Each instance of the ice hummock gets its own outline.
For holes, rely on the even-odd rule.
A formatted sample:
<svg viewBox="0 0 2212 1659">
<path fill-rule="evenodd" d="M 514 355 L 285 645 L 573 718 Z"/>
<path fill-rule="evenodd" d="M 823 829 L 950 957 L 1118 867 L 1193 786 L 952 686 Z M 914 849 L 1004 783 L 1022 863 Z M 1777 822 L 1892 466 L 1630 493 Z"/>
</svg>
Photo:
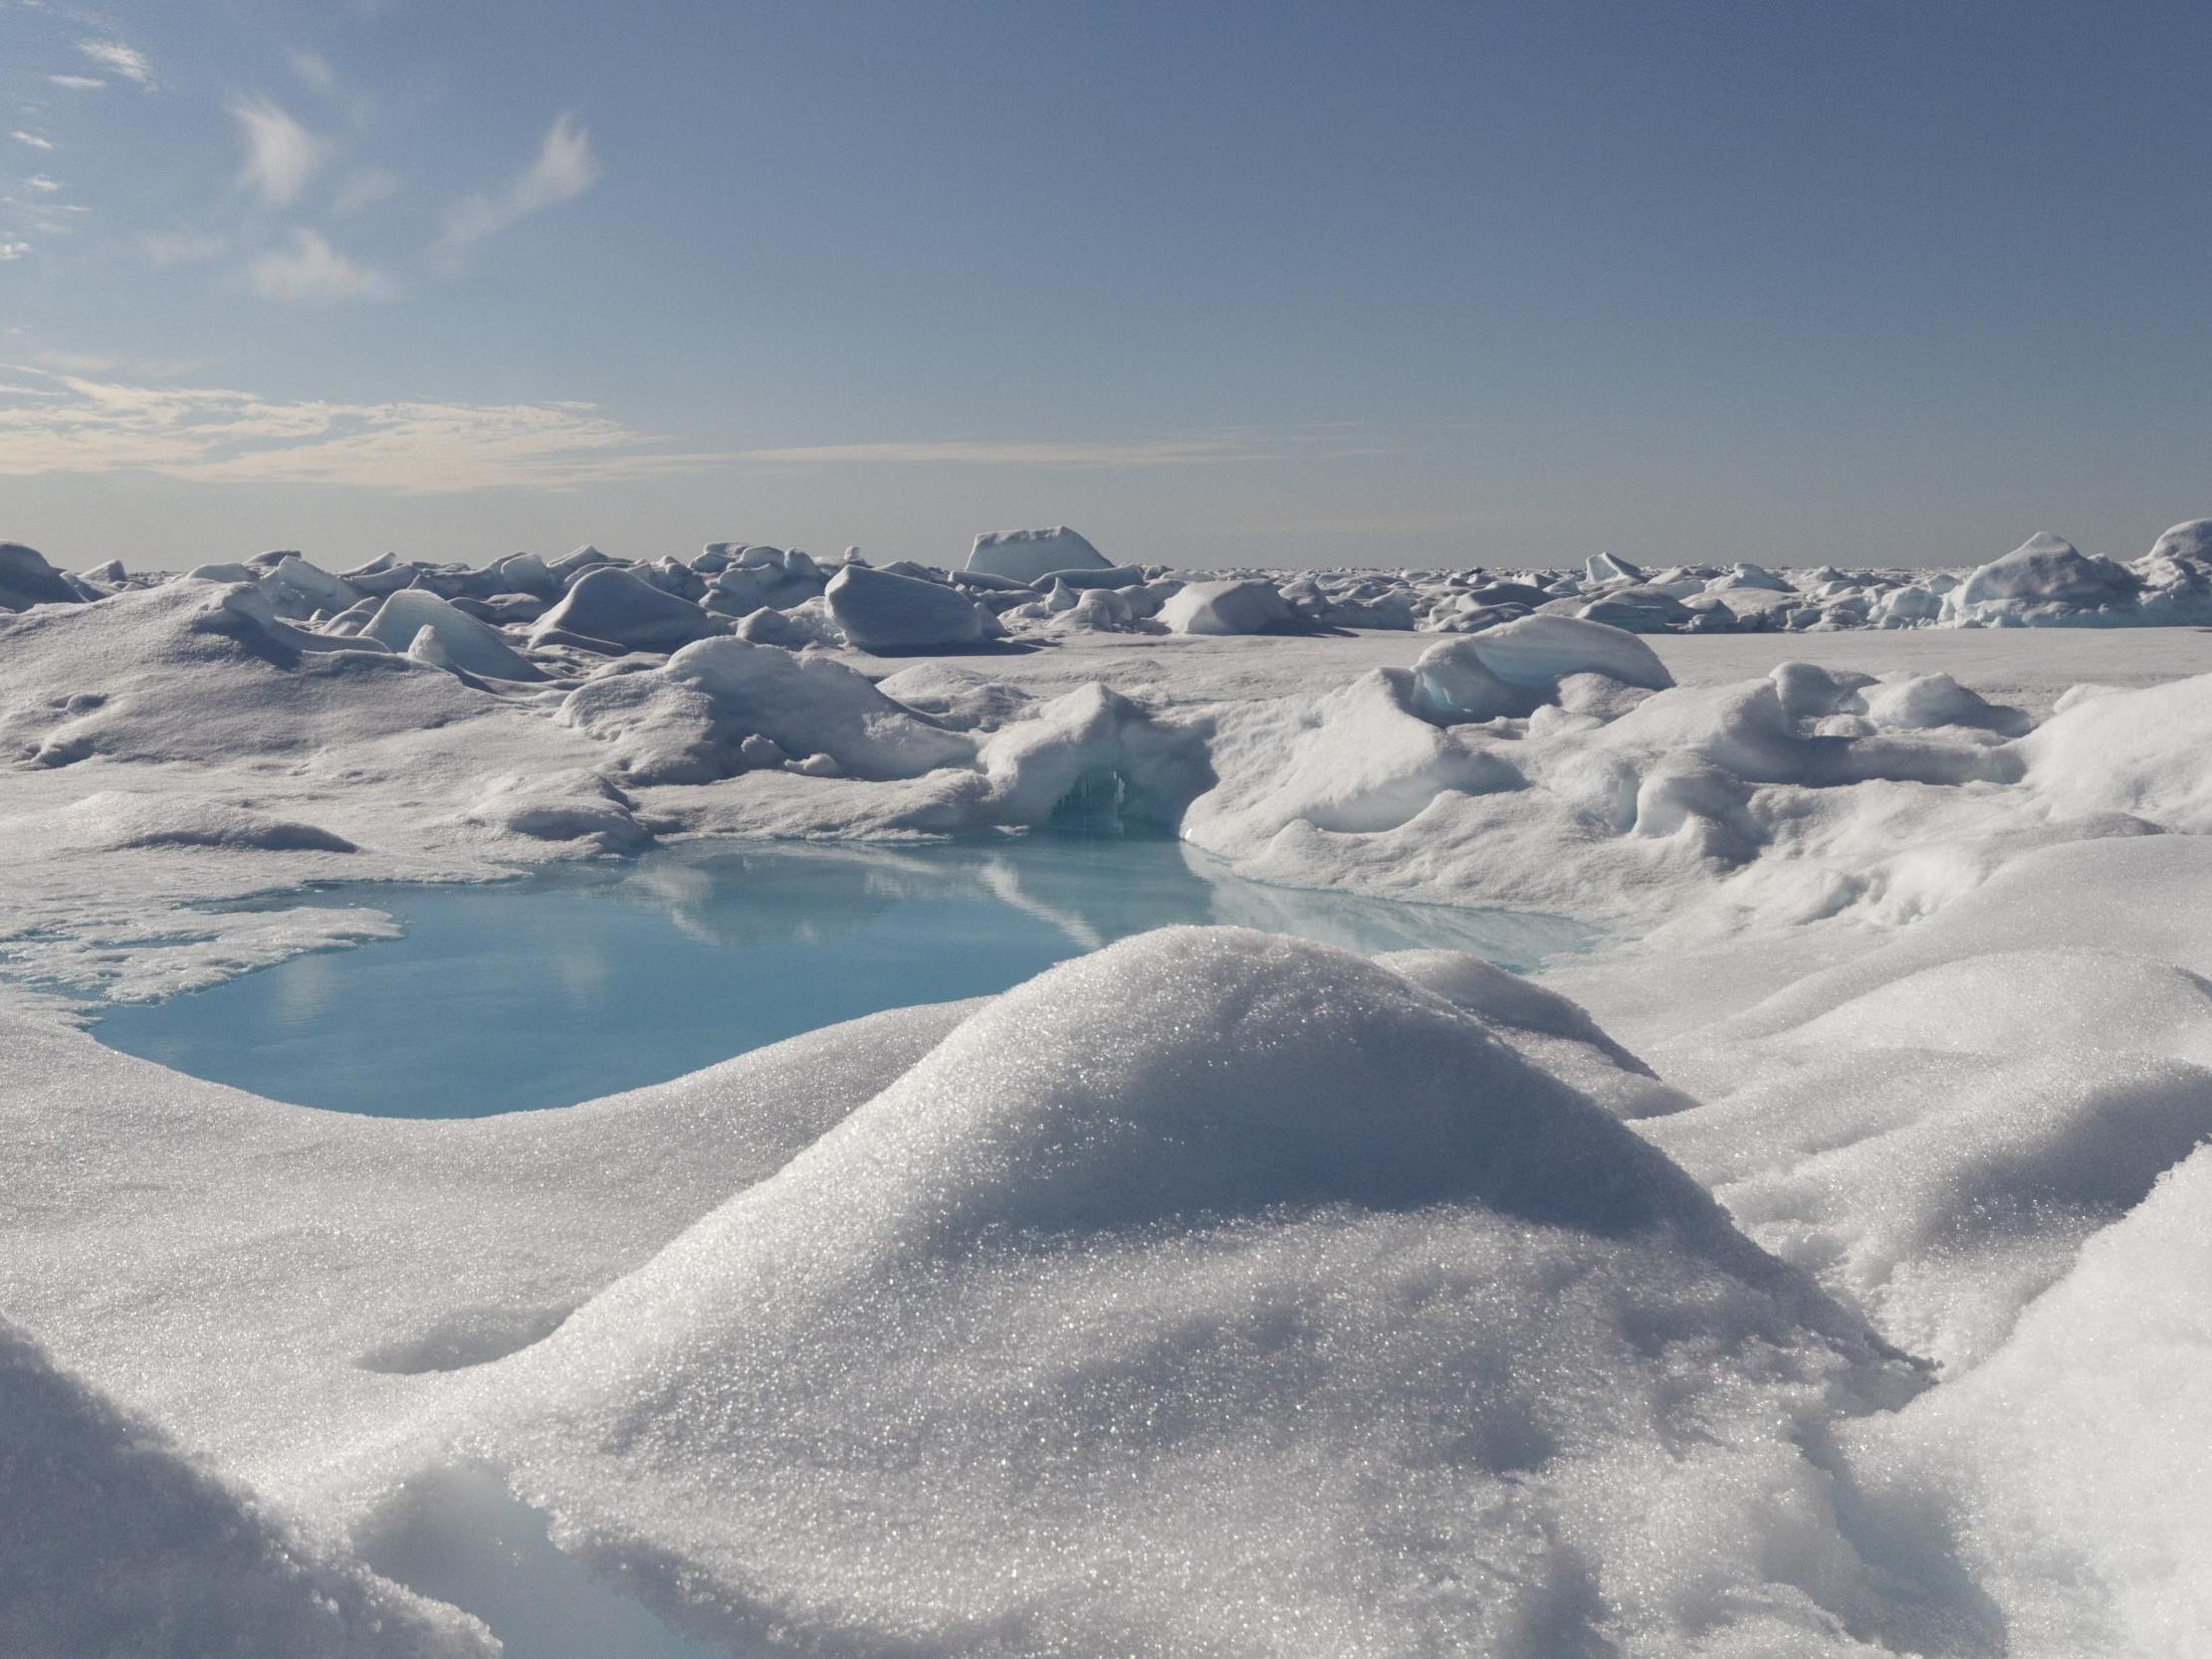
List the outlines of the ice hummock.
<svg viewBox="0 0 2212 1659">
<path fill-rule="evenodd" d="M 961 567 L 902 557 L 877 566 L 854 549 L 819 562 L 801 549 L 717 541 L 688 558 L 623 560 L 586 545 L 556 559 L 524 552 L 475 566 L 406 561 L 391 555 L 333 573 L 289 550 L 196 565 L 181 578 L 162 572 L 127 573 L 117 560 L 73 577 L 24 544 L 0 542 L 0 611 L 85 602 L 176 581 L 252 585 L 296 649 L 330 649 L 315 639 L 350 638 L 406 654 L 420 643 L 430 664 L 511 681 L 571 665 L 574 654 L 665 653 L 695 640 L 733 632 L 758 643 L 903 654 L 1008 639 L 1028 643 L 1113 634 L 1224 636 L 1354 630 L 1475 635 L 1526 620 L 1585 622 L 1643 635 L 2050 626 L 2153 626 L 2212 622 L 2212 519 L 2177 523 L 2134 560 L 2086 553 L 2046 530 L 2005 555 L 1941 568 L 1702 565 L 1651 569 L 1611 553 L 1591 557 L 1580 571 L 1481 567 L 1454 569 L 1194 569 L 1163 562 L 1114 564 L 1069 526 L 981 534 Z"/>
</svg>

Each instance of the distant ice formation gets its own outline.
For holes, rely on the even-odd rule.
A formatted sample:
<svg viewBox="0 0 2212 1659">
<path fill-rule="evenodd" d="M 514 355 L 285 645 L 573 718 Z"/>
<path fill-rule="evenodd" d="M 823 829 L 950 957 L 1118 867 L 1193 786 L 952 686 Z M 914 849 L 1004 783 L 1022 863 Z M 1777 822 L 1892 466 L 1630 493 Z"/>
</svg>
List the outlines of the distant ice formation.
<svg viewBox="0 0 2212 1659">
<path fill-rule="evenodd" d="M 524 553 L 480 567 L 410 563 L 387 556 L 335 575 L 289 551 L 192 569 L 185 580 L 255 583 L 278 617 L 317 633 L 362 639 L 491 678 L 530 678 L 501 640 L 466 626 L 527 630 L 527 643 L 612 653 L 667 650 L 720 633 L 790 648 L 820 644 L 895 655 L 1099 632 L 1233 635 L 1380 629 L 1474 634 L 1530 615 L 1586 620 L 1636 633 L 1824 632 L 1864 628 L 2173 625 L 2212 623 L 2212 520 L 2193 520 L 2164 531 L 2148 554 L 2129 563 L 2086 555 L 2049 531 L 1976 568 L 1771 571 L 1751 564 L 1645 569 L 1611 554 L 1594 556 L 1580 573 L 1548 569 L 1190 571 L 1159 564 L 1113 566 L 1083 536 L 1065 527 L 985 534 L 955 572 L 903 559 L 877 569 L 851 550 L 826 568 L 800 550 L 718 541 L 691 558 L 625 563 L 586 545 L 555 561 Z M 161 573 L 128 574 L 116 560 L 72 577 L 23 544 L 0 542 L 0 609 L 78 602 L 176 579 Z"/>
</svg>

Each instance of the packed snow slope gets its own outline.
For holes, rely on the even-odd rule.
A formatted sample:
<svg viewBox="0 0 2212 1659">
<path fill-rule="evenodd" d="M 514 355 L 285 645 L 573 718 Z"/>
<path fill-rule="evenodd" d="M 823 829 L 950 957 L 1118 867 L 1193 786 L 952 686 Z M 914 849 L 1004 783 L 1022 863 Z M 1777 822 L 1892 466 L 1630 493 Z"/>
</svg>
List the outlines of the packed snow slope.
<svg viewBox="0 0 2212 1659">
<path fill-rule="evenodd" d="M 2212 1649 L 2212 680 L 2192 631 L 2102 632 L 2112 672 L 2076 676 L 2084 634 L 2010 630 L 2008 679 L 1944 671 L 1934 646 L 1999 637 L 1954 629 L 1823 634 L 1865 666 L 1743 657 L 1747 637 L 1637 633 L 1547 601 L 1440 636 L 1027 631 L 1040 574 L 1096 618 L 1154 582 L 1059 530 L 987 539 L 959 581 L 723 546 L 675 573 L 580 554 L 457 574 L 392 563 L 332 576 L 291 555 L 138 586 L 7 557 L 0 631 L 0 942 L 13 983 L 0 991 L 0 1648 L 28 1654 L 482 1654 L 510 1633 L 393 1580 L 514 1495 L 575 1561 L 712 1651 L 801 1654 L 2171 1655 Z M 1126 939 L 987 1001 L 888 1012 L 581 1107 L 440 1123 L 346 1117 L 268 1102 L 107 1051 L 75 1023 L 97 1001 L 156 997 L 388 928 L 297 890 L 346 878 L 472 880 L 691 835 L 1012 835 L 1077 809 L 1173 829 L 1199 862 L 1281 884 L 1559 911 L 1606 925 L 1608 943 L 1533 983 L 1451 951 L 1359 954 L 1233 929 L 1171 929 Z M 2082 606 L 2119 579 L 2036 543 L 1954 606 Z M 958 588 L 975 622 L 961 654 L 882 662 L 853 641 L 905 631 Z M 1236 575 L 1177 607 L 1217 623 L 1268 608 Z"/>
</svg>

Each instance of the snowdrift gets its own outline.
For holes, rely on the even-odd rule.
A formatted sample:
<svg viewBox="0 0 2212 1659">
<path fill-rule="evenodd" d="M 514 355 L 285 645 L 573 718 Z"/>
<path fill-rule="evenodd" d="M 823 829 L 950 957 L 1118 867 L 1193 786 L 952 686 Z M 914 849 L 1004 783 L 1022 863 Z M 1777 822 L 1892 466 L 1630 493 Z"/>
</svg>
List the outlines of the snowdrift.
<svg viewBox="0 0 2212 1659">
<path fill-rule="evenodd" d="M 1562 1637 L 1794 1639 L 1880 1592 L 1831 1512 L 1826 1471 L 1798 1443 L 1816 1425 L 1902 1402 L 1921 1374 L 1801 1275 L 1748 1244 L 1703 1191 L 1591 1099 L 1518 1054 L 1469 1006 L 1346 952 L 1231 929 L 1141 934 L 973 1010 L 878 1018 L 610 1103 L 487 1123 L 449 1141 L 443 1125 L 322 1120 L 25 1031 L 10 1043 L 22 1129 L 56 1080 L 85 1067 L 155 1096 L 127 1107 L 107 1087 L 26 1141 L 25 1166 L 51 1171 L 100 1120 L 163 1124 L 160 1144 L 111 1144 L 84 1180 L 95 1203 L 5 1286 L 283 1503 L 332 1529 L 442 1459 L 493 1459 L 568 1547 L 697 1634 L 799 1651 L 1270 1653 L 1319 1638 L 1344 1651 L 1400 1651 L 1471 1639 L 1498 1653 L 1553 1653 Z M 90 1255 L 146 1313 L 120 1330 L 48 1275 Z M 225 1363 L 211 1373 L 171 1334 L 212 1325 L 227 1332 Z M 301 1320 L 302 1282 L 350 1283 L 348 1306 Z M 276 1161 L 301 1171 L 275 1206 L 246 1201 Z M 1786 1492 L 1791 1564 L 1775 1568 L 1771 1533 Z M 1679 1501 L 1653 1515 L 1634 1486 L 1664 1479 Z M 1523 1017 L 1578 1024 L 1539 992 Z M 194 1241 L 192 1256 L 138 1252 L 155 1237 Z M 315 1245 L 272 1249 L 319 1211 Z"/>
<path fill-rule="evenodd" d="M 1413 1651 L 1443 1644 L 1530 1655 L 1609 1629 L 1647 1644 L 1702 1629 L 1821 1629 L 1823 1598 L 1868 1592 L 1819 1495 L 1826 1480 L 1781 1427 L 1802 1411 L 1851 1411 L 1910 1394 L 1918 1378 L 1849 1318 L 1739 1239 L 1706 1196 L 1606 1114 L 1493 1040 L 1480 1020 L 1389 971 L 1322 946 L 1223 930 L 1171 930 L 1112 946 L 999 998 L 772 1179 L 717 1211 L 482 1387 L 517 1391 L 504 1452 L 595 1556 L 673 1554 L 700 1568 L 689 1620 L 740 1639 L 913 1653 Z M 1801 1493 L 1796 1549 L 1822 1567 L 1777 1581 L 1758 1572 L 1738 1478 L 1755 1467 Z M 1676 1483 L 1672 1514 L 1631 1520 L 1620 1482 L 1632 1466 Z M 1675 1577 L 1660 1594 L 1644 1588 L 1661 1561 Z"/>
</svg>

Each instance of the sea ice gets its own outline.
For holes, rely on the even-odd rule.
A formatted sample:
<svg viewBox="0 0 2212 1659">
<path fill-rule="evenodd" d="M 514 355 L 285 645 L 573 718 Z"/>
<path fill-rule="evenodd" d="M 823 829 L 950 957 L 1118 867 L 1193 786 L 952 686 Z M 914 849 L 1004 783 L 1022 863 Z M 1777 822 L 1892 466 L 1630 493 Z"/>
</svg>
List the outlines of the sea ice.
<svg viewBox="0 0 2212 1659">
<path fill-rule="evenodd" d="M 336 575 L 278 551 L 181 579 L 0 556 L 0 829 L 11 876 L 0 896 L 0 1454 L 56 1520 L 0 1533 L 0 1645 L 42 1651 L 484 1652 L 484 1631 L 371 1572 L 410 1492 L 459 1526 L 512 1497 L 549 1518 L 553 1542 L 699 1638 L 789 1652 L 1253 1653 L 2172 1655 L 2212 1644 L 2193 1445 L 2211 1434 L 2202 1239 L 2212 1115 L 2212 683 L 2186 621 L 2212 620 L 2212 534 L 2193 520 L 2124 566 L 2044 538 L 1978 569 L 1189 572 L 1071 558 L 1059 531 L 985 546 L 960 575 L 729 543 L 693 560 L 518 555 L 481 568 L 383 558 Z M 468 1123 L 390 1123 L 278 1106 L 113 1054 L 73 1026 L 92 1000 L 153 997 L 391 931 L 388 918 L 312 902 L 214 905 L 347 878 L 471 881 L 684 837 L 1005 835 L 1076 813 L 1171 826 L 1197 857 L 1286 887 L 1557 911 L 1611 931 L 1539 987 L 1447 952 L 1369 958 L 1226 929 L 1140 934 L 987 1002 L 879 1015 L 607 1101 Z M 884 671 L 863 612 L 940 643 L 1003 630 L 1024 650 Z M 182 1636 L 147 1635 L 144 1585 L 184 1584 Z"/>
</svg>

